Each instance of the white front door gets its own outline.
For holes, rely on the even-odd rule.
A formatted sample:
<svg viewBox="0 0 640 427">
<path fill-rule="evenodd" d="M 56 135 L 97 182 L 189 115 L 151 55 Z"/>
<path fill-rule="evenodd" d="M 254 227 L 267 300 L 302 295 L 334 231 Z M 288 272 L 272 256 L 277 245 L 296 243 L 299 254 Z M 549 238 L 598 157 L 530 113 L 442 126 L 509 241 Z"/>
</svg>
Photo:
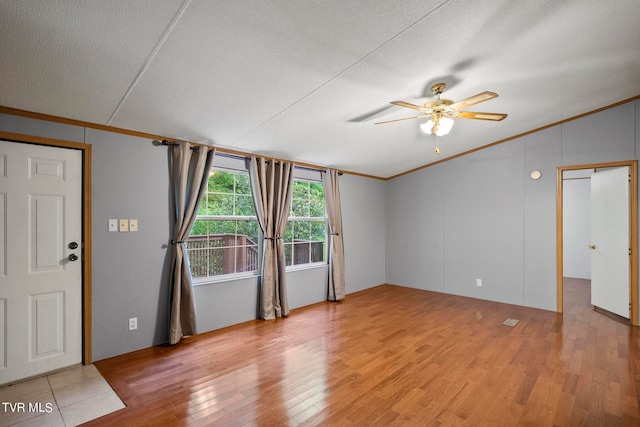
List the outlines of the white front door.
<svg viewBox="0 0 640 427">
<path fill-rule="evenodd" d="M 82 152 L 78 150 L 10 142 L 0 140 L 0 385 L 80 363 L 82 358 Z"/>
<path fill-rule="evenodd" d="M 592 305 L 606 310 L 626 318 L 630 318 L 630 267 L 629 252 L 630 248 L 629 195 L 629 171 L 627 166 L 598 172 L 591 174 L 591 281 Z"/>
</svg>

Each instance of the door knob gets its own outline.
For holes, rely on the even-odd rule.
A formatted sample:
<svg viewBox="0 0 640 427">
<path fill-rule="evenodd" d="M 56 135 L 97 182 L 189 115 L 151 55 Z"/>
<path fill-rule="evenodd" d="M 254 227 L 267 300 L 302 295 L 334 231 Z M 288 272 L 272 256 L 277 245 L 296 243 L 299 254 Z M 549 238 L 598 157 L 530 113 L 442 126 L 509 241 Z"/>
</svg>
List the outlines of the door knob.
<svg viewBox="0 0 640 427">
<path fill-rule="evenodd" d="M 78 256 L 77 255 L 72 253 L 72 254 L 69 255 L 68 260 L 74 262 L 72 261 L 76 261 L 78 260 Z"/>
<path fill-rule="evenodd" d="M 596 248 L 596 245 L 592 244 L 593 245 L 588 245 L 589 248 L 593 250 L 597 249 Z"/>
</svg>

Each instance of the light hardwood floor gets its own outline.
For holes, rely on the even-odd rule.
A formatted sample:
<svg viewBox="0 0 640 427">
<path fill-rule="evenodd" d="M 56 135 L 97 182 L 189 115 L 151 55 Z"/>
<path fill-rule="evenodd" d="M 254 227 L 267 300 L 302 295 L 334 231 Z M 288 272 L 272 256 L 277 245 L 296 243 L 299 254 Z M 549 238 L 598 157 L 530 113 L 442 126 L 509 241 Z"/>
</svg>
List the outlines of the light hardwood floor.
<svg viewBox="0 0 640 427">
<path fill-rule="evenodd" d="M 317 425 L 339 426 L 436 425 L 493 426 L 519 425 L 545 426 L 558 425 L 640 425 L 639 397 L 640 375 L 639 330 L 593 311 L 589 303 L 588 282 L 569 278 L 565 283 L 565 316 L 553 312 L 387 285 L 352 294 L 343 303 L 322 303 L 293 311 L 288 318 L 271 321 L 254 321 L 189 338 L 174 347 L 158 346 L 94 363 L 128 407 L 87 424 L 96 426 L 131 425 L 259 425 L 266 426 Z M 507 317 L 520 320 L 514 328 L 501 324 Z"/>
</svg>

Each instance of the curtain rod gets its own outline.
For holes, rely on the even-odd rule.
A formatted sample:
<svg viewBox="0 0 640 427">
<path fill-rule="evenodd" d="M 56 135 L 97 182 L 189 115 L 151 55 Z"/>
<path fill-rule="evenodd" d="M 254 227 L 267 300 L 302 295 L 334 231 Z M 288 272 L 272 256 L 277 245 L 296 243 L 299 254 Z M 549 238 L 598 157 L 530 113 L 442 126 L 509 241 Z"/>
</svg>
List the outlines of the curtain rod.
<svg viewBox="0 0 640 427">
<path fill-rule="evenodd" d="M 165 139 L 161 141 L 157 140 L 153 140 L 152 143 L 157 146 L 179 146 L 178 142 L 173 141 L 169 141 Z M 194 144 L 187 141 L 184 142 L 186 142 L 190 145 L 190 149 L 198 149 L 203 146 L 206 147 L 210 148 L 214 148 L 213 146 L 209 146 L 201 144 Z"/>
<path fill-rule="evenodd" d="M 303 166 L 295 165 L 295 169 L 296 168 L 304 170 L 316 171 L 323 172 L 327 173 L 327 168 L 315 168 Z M 343 174 L 343 172 L 342 171 L 338 171 L 338 175 L 342 176 Z"/>
<path fill-rule="evenodd" d="M 216 156 L 231 158 L 240 160 L 244 160 L 249 157 L 225 152 L 216 150 L 215 155 Z M 323 172 L 327 173 L 327 168 L 319 167 L 316 168 L 307 166 L 295 165 L 294 162 L 294 167 L 299 169 L 313 171 Z M 163 145 L 163 146 L 180 145 L 175 142 L 171 142 L 165 139 L 161 140 L 163 141 L 155 140 L 153 141 L 154 145 Z M 338 170 L 338 175 L 342 176 L 343 172 Z M 195 148 L 192 144 L 191 149 Z M 275 159 L 279 162 L 280 160 Z"/>
<path fill-rule="evenodd" d="M 322 172 L 326 173 L 327 172 L 327 168 L 319 167 L 313 167 L 298 165 L 293 162 L 294 164 L 294 168 L 304 170 Z M 338 173 L 341 177 L 343 175 L 343 171 L 338 171 Z M 272 159 L 277 163 L 281 162 L 281 160 L 276 159 Z M 272 161 L 268 159 L 267 158 L 267 162 L 269 163 Z M 223 155 L 222 152 L 221 155 Z"/>
</svg>

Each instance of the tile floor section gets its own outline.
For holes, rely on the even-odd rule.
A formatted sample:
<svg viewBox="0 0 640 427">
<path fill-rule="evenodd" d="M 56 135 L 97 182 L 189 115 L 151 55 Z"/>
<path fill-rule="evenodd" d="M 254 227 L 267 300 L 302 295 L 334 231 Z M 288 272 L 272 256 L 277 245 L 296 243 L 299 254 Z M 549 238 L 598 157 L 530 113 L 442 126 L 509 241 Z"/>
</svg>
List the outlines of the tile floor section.
<svg viewBox="0 0 640 427">
<path fill-rule="evenodd" d="M 62 427 L 75 426 L 126 407 L 93 364 L 78 367 L 6 387 L 0 388 L 0 426 L 33 426 Z"/>
</svg>

